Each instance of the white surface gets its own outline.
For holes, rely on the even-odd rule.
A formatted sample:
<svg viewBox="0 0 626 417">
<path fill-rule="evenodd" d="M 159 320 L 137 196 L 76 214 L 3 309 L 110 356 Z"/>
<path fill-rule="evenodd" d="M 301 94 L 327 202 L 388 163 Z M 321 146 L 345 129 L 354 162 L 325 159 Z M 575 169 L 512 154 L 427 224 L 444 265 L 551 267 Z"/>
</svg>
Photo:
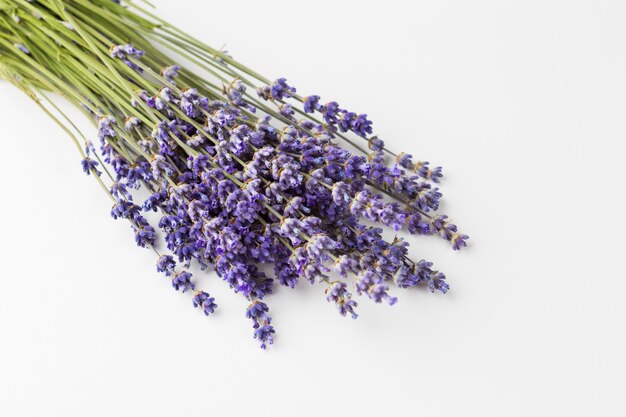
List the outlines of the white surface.
<svg viewBox="0 0 626 417">
<path fill-rule="evenodd" d="M 411 238 L 414 255 L 432 260 L 448 275 L 452 290 L 446 297 L 422 291 L 399 291 L 400 302 L 392 308 L 361 300 L 359 320 L 342 319 L 324 299 L 321 287 L 303 286 L 292 293 L 282 288 L 268 299 L 279 335 L 275 345 L 265 353 L 258 348 L 244 314 L 246 302 L 210 273 L 198 277 L 218 301 L 220 312 L 209 320 L 191 307 L 190 298 L 174 292 L 167 281 L 155 273 L 151 252 L 136 248 L 128 225 L 109 219 L 110 203 L 92 179 L 83 175 L 71 140 L 10 85 L 0 82 L 2 138 L 0 177 L 4 179 L 0 205 L 2 284 L 0 295 L 0 416 L 183 416 L 194 415 L 281 416 L 431 416 L 626 415 L 623 399 L 626 339 L 624 331 L 626 277 L 623 268 L 625 193 L 624 151 L 626 98 L 625 9 L 623 1 L 539 1 L 355 2 L 231 1 L 227 3 L 155 0 L 159 13 L 218 47 L 224 43 L 237 58 L 270 77 L 285 76 L 304 93 L 316 93 L 372 116 L 377 132 L 395 149 L 404 149 L 444 166 L 444 208 L 472 238 L 467 251 L 455 254 L 436 238 Z"/>
</svg>

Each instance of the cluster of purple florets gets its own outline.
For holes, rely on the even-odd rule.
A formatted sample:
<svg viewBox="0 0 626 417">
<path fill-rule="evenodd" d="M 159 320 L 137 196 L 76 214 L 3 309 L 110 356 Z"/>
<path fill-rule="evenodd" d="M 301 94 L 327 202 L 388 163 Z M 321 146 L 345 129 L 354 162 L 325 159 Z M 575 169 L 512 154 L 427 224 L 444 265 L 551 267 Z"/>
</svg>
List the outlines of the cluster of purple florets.
<svg viewBox="0 0 626 417">
<path fill-rule="evenodd" d="M 305 113 L 320 112 L 326 124 L 309 119 L 295 120 L 292 105 L 282 102 L 278 112 L 292 123 L 282 123 L 256 110 L 246 98 L 246 86 L 237 81 L 223 89 L 224 98 L 208 97 L 195 88 L 178 88 L 173 82 L 181 68 L 171 66 L 160 72 L 169 84 L 156 91 L 140 91 L 133 103 L 138 114 L 125 116 L 125 124 L 110 116 L 98 117 L 102 157 L 114 172 L 111 193 L 117 201 L 112 210 L 112 217 L 130 220 L 139 247 L 155 246 L 156 233 L 141 213 L 151 211 L 160 213 L 159 229 L 163 232 L 170 255 L 159 256 L 156 269 L 170 279 L 176 291 L 194 291 L 195 286 L 187 269 L 194 260 L 204 269 L 210 267 L 235 291 L 253 302 L 246 313 L 263 348 L 272 343 L 274 332 L 266 303 L 259 301 L 272 292 L 276 283 L 293 288 L 302 280 L 326 285 L 327 300 L 335 304 L 341 315 L 357 316 L 352 293 L 392 305 L 398 300 L 389 294 L 391 284 L 403 288 L 423 285 L 444 293 L 449 289 L 444 276 L 425 261 L 411 261 L 407 242 L 398 237 L 389 242 L 382 237 L 383 228 L 364 224 L 362 220 L 415 234 L 437 234 L 452 243 L 454 250 L 463 247 L 468 236 L 461 235 L 445 215 L 436 215 L 441 194 L 427 179 L 435 180 L 440 177 L 429 170 L 417 171 L 409 155 L 401 154 L 395 165 L 387 166 L 382 159 L 383 142 L 371 135 L 373 126 L 366 116 L 341 109 L 335 101 L 321 106 L 318 95 L 302 99 Z M 337 144 L 336 130 L 365 137 L 376 156 L 355 155 Z M 259 89 L 258 94 L 268 100 L 280 101 L 295 97 L 295 89 L 281 79 Z M 202 291 L 193 292 L 193 304 L 209 316 L 216 308 L 213 297 Z M 140 58 L 143 53 L 130 46 L 112 48 L 112 54 L 137 70 L 137 64 L 127 57 Z M 133 203 L 130 189 L 146 188 L 151 195 L 140 205 Z M 85 172 L 95 172 L 97 163 L 88 157 L 82 162 Z M 275 276 L 268 276 L 258 266 L 272 263 Z M 338 274 L 339 280 L 330 279 L 330 272 Z"/>
</svg>

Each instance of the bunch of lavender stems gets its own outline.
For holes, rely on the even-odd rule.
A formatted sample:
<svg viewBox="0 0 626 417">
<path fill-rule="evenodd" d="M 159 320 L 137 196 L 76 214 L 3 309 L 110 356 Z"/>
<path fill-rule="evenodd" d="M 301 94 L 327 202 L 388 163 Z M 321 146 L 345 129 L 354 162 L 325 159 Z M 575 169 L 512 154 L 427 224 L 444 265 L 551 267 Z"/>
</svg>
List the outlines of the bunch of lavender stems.
<svg viewBox="0 0 626 417">
<path fill-rule="evenodd" d="M 251 301 L 246 314 L 263 349 L 273 342 L 274 329 L 264 299 L 277 283 L 293 288 L 303 279 L 325 286 L 326 299 L 336 305 L 340 315 L 357 317 L 352 292 L 391 305 L 398 300 L 389 293 L 390 284 L 403 289 L 420 285 L 445 293 L 448 289 L 444 274 L 434 269 L 432 263 L 409 256 L 408 243 L 398 236 L 389 242 L 382 237 L 382 226 L 415 234 L 442 236 L 456 251 L 466 245 L 467 236 L 459 232 L 446 215 L 437 214 L 441 194 L 435 184 L 442 178 L 441 168 L 431 168 L 428 162 L 416 161 L 407 153 L 393 154 L 374 133 L 368 116 L 343 109 L 336 101 L 324 102 L 316 95 L 302 96 L 283 78 L 271 81 L 235 60 L 225 51 L 210 47 L 155 16 L 149 9 L 133 1 L 96 0 L 5 0 L 0 2 L 0 74 L 35 101 L 72 138 L 81 156 L 82 169 L 98 182 L 113 203 L 111 216 L 130 222 L 137 245 L 155 251 L 157 271 L 168 277 L 177 291 L 192 293 L 192 304 L 209 316 L 217 308 L 214 298 L 196 287 L 188 270 L 193 260 L 204 269 L 210 267 L 237 292 Z M 97 126 L 99 143 L 93 144 L 54 102 L 59 95 L 78 107 Z M 142 213 L 153 211 L 161 216 L 156 228 Z M 163 233 L 167 249 L 157 248 L 157 228 Z M 146 190 L 150 195 L 144 202 L 136 202 L 138 188 Z M 267 276 L 258 266 L 272 264 L 275 277 Z M 201 69 L 196 73 L 184 65 Z"/>
</svg>

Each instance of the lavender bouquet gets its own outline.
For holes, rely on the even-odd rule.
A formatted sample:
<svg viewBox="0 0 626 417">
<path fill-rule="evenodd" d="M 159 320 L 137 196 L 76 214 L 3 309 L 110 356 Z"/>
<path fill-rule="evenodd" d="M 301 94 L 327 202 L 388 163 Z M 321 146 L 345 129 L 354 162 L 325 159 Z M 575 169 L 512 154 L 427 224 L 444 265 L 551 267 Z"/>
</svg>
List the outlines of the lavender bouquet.
<svg viewBox="0 0 626 417">
<path fill-rule="evenodd" d="M 83 172 L 93 177 L 112 200 L 111 217 L 129 222 L 137 245 L 154 251 L 157 271 L 169 278 L 175 290 L 192 294 L 192 304 L 208 316 L 217 308 L 214 298 L 196 287 L 188 270 L 193 260 L 203 269 L 211 268 L 235 291 L 252 301 L 246 312 L 262 349 L 273 342 L 274 331 L 266 302 L 261 301 L 277 283 L 294 289 L 301 280 L 324 286 L 326 299 L 335 305 L 341 316 L 357 317 L 352 293 L 392 305 L 398 300 L 388 292 L 390 286 L 405 288 L 421 285 L 445 293 L 448 289 L 444 274 L 434 269 L 431 262 L 410 257 L 408 243 L 399 237 L 386 241 L 378 225 L 415 234 L 442 236 L 456 251 L 466 245 L 467 236 L 459 232 L 446 215 L 437 214 L 441 193 L 435 185 L 442 176 L 441 167 L 431 168 L 428 162 L 416 161 L 407 153 L 394 154 L 374 133 L 369 117 L 343 108 L 335 101 L 325 101 L 316 95 L 302 96 L 283 78 L 269 80 L 232 58 L 226 51 L 210 47 L 157 17 L 146 7 L 133 1 L 95 0 L 0 0 L 0 75 L 27 94 L 72 138 L 81 156 Z M 54 102 L 61 96 L 75 105 L 97 126 L 98 142 L 94 145 Z M 158 212 L 157 226 L 148 221 L 144 212 Z M 157 228 L 163 233 L 166 249 L 157 244 Z M 264 265 L 273 266 L 274 277 L 266 275 Z M 142 193 L 148 198 L 136 201 Z"/>
</svg>

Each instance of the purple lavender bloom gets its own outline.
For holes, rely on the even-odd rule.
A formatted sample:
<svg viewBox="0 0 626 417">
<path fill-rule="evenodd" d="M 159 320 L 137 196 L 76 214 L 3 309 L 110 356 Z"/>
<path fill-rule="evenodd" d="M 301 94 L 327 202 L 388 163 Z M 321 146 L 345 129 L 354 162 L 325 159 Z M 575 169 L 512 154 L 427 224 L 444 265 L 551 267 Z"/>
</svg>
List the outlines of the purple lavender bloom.
<svg viewBox="0 0 626 417">
<path fill-rule="evenodd" d="M 115 137 L 116 135 L 115 129 L 112 126 L 117 124 L 117 120 L 113 117 L 109 116 L 103 116 L 98 119 L 98 130 L 99 136 L 103 144 L 106 137 Z"/>
<path fill-rule="evenodd" d="M 273 344 L 273 335 L 275 331 L 271 325 L 271 317 L 267 314 L 269 310 L 268 306 L 264 303 L 258 300 L 254 300 L 248 307 L 246 313 L 246 317 L 251 319 L 253 322 L 253 328 L 255 329 L 254 338 L 258 339 L 261 343 L 261 348 L 266 350 L 267 344 Z"/>
<path fill-rule="evenodd" d="M 288 85 L 285 78 L 278 78 L 272 83 L 270 92 L 271 96 L 274 100 L 281 100 L 285 98 L 291 97 L 297 90 L 293 87 Z"/>
<path fill-rule="evenodd" d="M 149 107 L 155 108 L 158 110 L 165 110 L 169 117 L 172 117 L 173 113 L 169 108 L 169 103 L 172 103 L 174 101 L 175 97 L 171 90 L 167 87 L 163 87 L 154 96 L 146 98 L 146 105 Z"/>
<path fill-rule="evenodd" d="M 343 109 L 339 111 L 338 124 L 341 131 L 344 132 L 350 131 L 356 118 L 356 114 Z"/>
<path fill-rule="evenodd" d="M 139 118 L 132 116 L 130 116 L 126 118 L 124 126 L 125 126 L 126 131 L 131 131 L 139 126 L 141 122 Z"/>
<path fill-rule="evenodd" d="M 397 302 L 397 297 L 391 297 L 387 292 L 389 287 L 381 282 L 374 272 L 370 271 L 362 271 L 355 282 L 356 293 L 360 295 L 364 293 L 371 299 L 378 303 L 382 302 L 384 299 L 390 306 Z"/>
<path fill-rule="evenodd" d="M 140 211 L 140 207 L 136 205 L 131 202 L 123 200 L 119 200 L 113 207 L 111 211 L 111 216 L 115 219 L 121 218 L 128 219 L 134 219 L 138 216 Z"/>
<path fill-rule="evenodd" d="M 144 52 L 136 48 L 130 44 L 126 44 L 124 45 L 116 45 L 112 46 L 110 50 L 110 54 L 112 58 L 117 58 L 121 60 L 129 67 L 139 72 L 143 71 L 140 67 L 128 58 L 133 58 L 137 60 L 142 59 Z"/>
<path fill-rule="evenodd" d="M 273 344 L 273 336 L 275 333 L 273 326 L 269 325 L 263 325 L 254 332 L 254 338 L 259 340 L 261 343 L 260 348 L 265 350 L 268 344 Z"/>
<path fill-rule="evenodd" d="M 367 119 L 367 114 L 361 114 L 354 118 L 353 117 L 351 128 L 353 132 L 362 137 L 365 137 L 373 132 L 372 123 L 371 121 Z"/>
<path fill-rule="evenodd" d="M 164 203 L 168 196 L 167 191 L 165 187 L 158 190 L 145 200 L 143 207 L 144 211 L 157 211 L 158 207 Z"/>
<path fill-rule="evenodd" d="M 288 119 L 291 119 L 295 113 L 291 105 L 287 103 L 279 105 L 279 113 L 284 117 Z"/>
<path fill-rule="evenodd" d="M 442 167 L 436 167 L 430 171 L 429 176 L 429 180 L 430 178 L 433 182 L 438 183 L 443 176 L 442 171 Z"/>
<path fill-rule="evenodd" d="M 412 161 L 412 155 L 404 153 L 402 153 L 398 155 L 397 160 L 398 164 L 402 167 L 408 170 L 412 170 L 415 168 L 415 164 Z"/>
<path fill-rule="evenodd" d="M 284 246 L 280 246 L 276 248 L 278 253 L 275 260 L 274 272 L 281 285 L 287 286 L 294 288 L 298 283 L 298 279 L 300 275 L 297 268 L 294 267 L 289 261 L 290 251 Z"/>
<path fill-rule="evenodd" d="M 158 258 L 157 264 L 157 272 L 163 272 L 167 276 L 172 275 L 176 266 L 176 262 L 171 255 L 163 255 Z"/>
<path fill-rule="evenodd" d="M 439 215 L 430 219 L 431 232 L 438 234 L 446 240 L 451 242 L 454 250 L 459 250 L 466 245 L 466 240 L 470 237 L 466 235 L 458 233 L 458 229 L 456 225 L 449 222 L 447 215 Z"/>
<path fill-rule="evenodd" d="M 128 191 L 126 185 L 122 182 L 118 181 L 114 181 L 110 189 L 110 192 L 113 197 L 119 200 L 119 199 L 123 198 L 129 201 L 133 200 L 132 196 Z"/>
<path fill-rule="evenodd" d="M 307 113 L 313 113 L 321 108 L 319 104 L 320 96 L 316 95 L 311 95 L 313 96 L 308 96 L 304 97 L 304 111 Z"/>
<path fill-rule="evenodd" d="M 437 167 L 430 169 L 429 162 L 425 161 L 418 161 L 413 168 L 419 177 L 426 179 L 432 180 L 433 182 L 438 183 L 443 176 L 441 167 Z"/>
<path fill-rule="evenodd" d="M 142 247 L 153 246 L 155 242 L 156 238 L 156 233 L 153 227 L 149 225 L 149 224 L 145 218 L 137 214 L 134 219 L 134 224 L 133 228 L 135 231 L 135 239 L 138 246 Z"/>
<path fill-rule="evenodd" d="M 269 86 L 265 85 L 263 86 L 262 86 L 257 89 L 257 93 L 259 96 L 265 100 L 269 100 L 272 98 L 271 95 L 271 87 Z"/>
<path fill-rule="evenodd" d="M 379 152 L 383 150 L 385 145 L 383 141 L 376 136 L 374 136 L 369 139 L 369 148 L 376 152 Z"/>
<path fill-rule="evenodd" d="M 205 315 L 208 316 L 214 312 L 218 306 L 213 302 L 216 300 L 207 293 L 203 291 L 199 291 L 194 294 L 194 296 L 192 300 L 194 308 L 201 307 Z"/>
<path fill-rule="evenodd" d="M 429 222 L 423 218 L 421 214 L 416 212 L 408 216 L 407 221 L 407 227 L 408 231 L 412 234 L 431 234 L 431 230 Z"/>
<path fill-rule="evenodd" d="M 322 106 L 321 109 L 324 119 L 329 125 L 334 126 L 337 122 L 337 115 L 340 110 L 339 106 L 337 102 L 329 102 Z"/>
<path fill-rule="evenodd" d="M 161 74 L 167 81 L 168 82 L 174 85 L 176 84 L 174 79 L 178 77 L 178 71 L 182 68 L 178 65 L 173 65 L 165 67 L 161 70 Z"/>
<path fill-rule="evenodd" d="M 174 171 L 170 163 L 161 155 L 156 155 L 153 159 L 151 163 L 151 168 L 153 176 L 158 179 L 162 178 L 162 174 L 169 175 Z"/>
<path fill-rule="evenodd" d="M 306 245 L 306 251 L 308 255 L 310 260 L 315 260 L 318 262 L 322 263 L 329 259 L 328 253 L 338 249 L 342 246 L 336 242 L 326 235 L 319 233 L 311 237 L 309 242 Z M 305 227 L 305 229 L 311 229 Z"/>
<path fill-rule="evenodd" d="M 347 285 L 342 282 L 336 281 L 329 286 L 325 291 L 327 296 L 327 301 L 334 302 L 339 312 L 342 316 L 346 316 L 349 312 L 354 320 L 359 316 L 353 309 L 358 305 L 355 301 L 351 299 L 351 294 L 347 290 Z"/>
<path fill-rule="evenodd" d="M 94 154 L 96 153 L 95 146 L 94 146 L 92 141 L 88 140 L 86 140 L 84 150 L 86 155 L 89 156 L 93 153 Z"/>
<path fill-rule="evenodd" d="M 186 271 L 174 274 L 172 281 L 172 285 L 176 291 L 181 290 L 183 293 L 190 290 L 194 290 L 195 286 L 191 280 L 192 274 Z"/>
<path fill-rule="evenodd" d="M 336 182 L 332 187 L 332 195 L 333 199 L 336 204 L 348 204 L 352 201 L 351 188 L 347 183 L 343 182 Z"/>
<path fill-rule="evenodd" d="M 334 266 L 334 269 L 338 274 L 344 278 L 346 278 L 348 274 L 353 273 L 357 274 L 358 268 L 358 262 L 354 259 L 347 255 L 342 255 L 336 259 Z"/>
<path fill-rule="evenodd" d="M 269 311 L 269 307 L 263 302 L 258 300 L 254 300 L 248 307 L 246 311 L 246 317 L 252 320 L 254 324 L 252 325 L 255 329 L 260 327 L 261 323 L 271 324 L 271 317 L 267 314 Z"/>
<path fill-rule="evenodd" d="M 459 250 L 464 247 L 468 245 L 467 244 L 466 240 L 470 238 L 469 237 L 468 235 L 455 233 L 450 240 L 451 240 L 453 250 Z"/>
<path fill-rule="evenodd" d="M 101 172 L 96 168 L 99 164 L 95 161 L 91 159 L 88 156 L 81 161 L 82 168 L 85 174 L 90 175 L 93 169 L 93 171 L 96 175 L 101 176 Z"/>
<path fill-rule="evenodd" d="M 237 79 L 228 86 L 223 86 L 223 93 L 225 93 L 229 99 L 234 105 L 239 106 L 243 105 L 245 102 L 243 96 L 246 90 L 246 86 L 241 80 Z"/>
<path fill-rule="evenodd" d="M 442 272 L 437 272 L 432 278 L 429 282 L 429 288 L 431 292 L 438 291 L 439 291 L 445 294 L 449 289 L 449 286 L 445 280 L 445 276 Z"/>
<path fill-rule="evenodd" d="M 191 89 L 187 89 L 180 94 L 180 106 L 187 116 L 191 118 L 195 118 L 198 117 L 198 112 L 195 107 L 198 106 L 200 97 L 196 89 L 192 88 Z"/>
</svg>

